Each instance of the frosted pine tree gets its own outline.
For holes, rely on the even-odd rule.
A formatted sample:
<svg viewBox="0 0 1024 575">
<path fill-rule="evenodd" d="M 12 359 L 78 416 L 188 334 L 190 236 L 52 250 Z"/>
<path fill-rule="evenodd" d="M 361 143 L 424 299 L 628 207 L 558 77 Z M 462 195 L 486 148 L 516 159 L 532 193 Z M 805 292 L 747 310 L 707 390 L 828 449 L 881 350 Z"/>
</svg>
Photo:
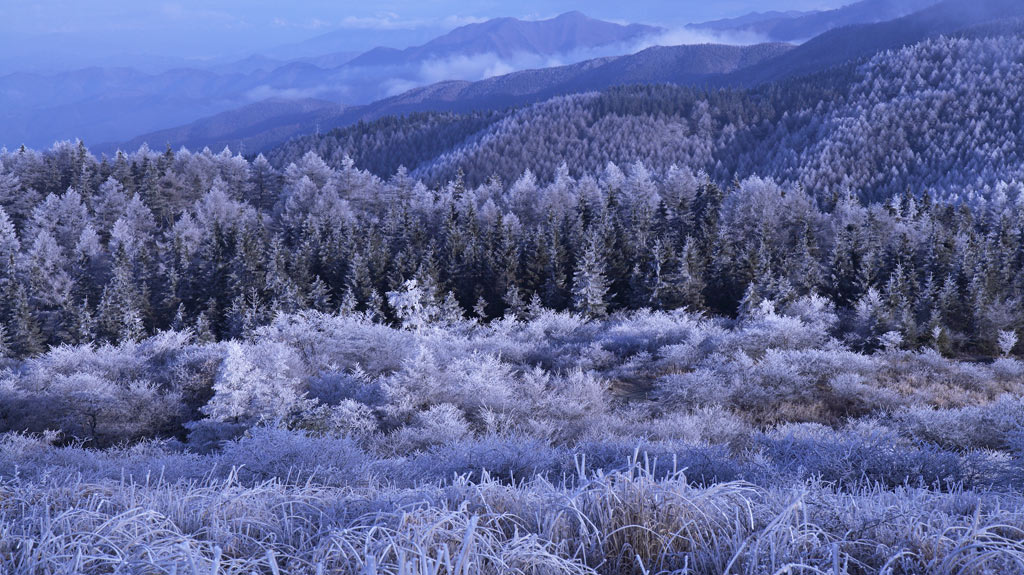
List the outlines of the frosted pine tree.
<svg viewBox="0 0 1024 575">
<path fill-rule="evenodd" d="M 234 341 L 225 344 L 227 353 L 218 370 L 213 384 L 214 396 L 201 410 L 211 420 L 227 423 L 255 423 L 261 420 L 278 421 L 285 417 L 303 402 L 298 380 L 290 375 L 288 369 L 288 358 L 283 347 L 271 344 L 250 347 Z"/>
<path fill-rule="evenodd" d="M 587 243 L 581 258 L 578 262 L 573 278 L 572 297 L 573 307 L 578 311 L 591 318 L 599 318 L 607 315 L 607 302 L 609 295 L 608 281 L 605 275 L 606 264 L 601 249 L 600 235 L 592 232 L 587 239 Z"/>
</svg>

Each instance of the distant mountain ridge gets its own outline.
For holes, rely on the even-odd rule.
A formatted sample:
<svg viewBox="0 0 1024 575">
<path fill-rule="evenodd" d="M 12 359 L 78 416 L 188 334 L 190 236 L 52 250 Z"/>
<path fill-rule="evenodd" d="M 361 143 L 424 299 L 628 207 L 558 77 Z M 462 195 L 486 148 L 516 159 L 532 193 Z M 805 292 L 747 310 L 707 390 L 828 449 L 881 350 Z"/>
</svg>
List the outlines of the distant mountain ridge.
<svg viewBox="0 0 1024 575">
<path fill-rule="evenodd" d="M 477 109 L 497 109 L 528 104 L 563 94 L 604 89 L 619 84 L 672 83 L 694 85 L 709 83 L 716 77 L 767 61 L 793 49 L 791 45 L 777 43 L 749 46 L 733 46 L 709 44 L 649 48 L 632 55 L 594 59 L 565 66 L 521 71 L 476 82 L 448 81 L 419 88 L 366 105 L 347 108 L 333 115 L 319 116 L 316 120 L 324 130 L 391 115 L 411 113 L 425 110 L 462 112 Z M 140 136 L 122 145 L 126 149 L 132 149 L 145 142 L 152 146 L 197 147 L 209 146 L 213 149 L 222 149 L 225 144 L 234 148 L 243 140 L 248 149 L 256 151 L 285 141 L 288 130 L 278 130 L 273 134 L 257 131 L 258 124 L 249 124 L 243 129 L 232 128 L 220 133 L 209 131 L 210 125 L 225 125 L 220 115 L 193 124 Z M 291 123 L 292 137 L 310 132 L 311 123 L 301 126 Z M 279 110 L 289 121 L 299 116 L 282 104 Z M 99 151 L 111 152 L 113 148 L 109 145 L 94 147 Z M 204 135 L 210 139 L 202 140 L 198 135 Z"/>
<path fill-rule="evenodd" d="M 819 35 L 829 30 L 849 25 L 878 23 L 902 17 L 937 4 L 941 0 L 863 0 L 834 9 L 804 12 L 797 11 L 753 13 L 737 18 L 725 19 L 689 25 L 687 28 L 727 34 L 749 34 L 768 41 L 791 42 L 806 40 Z"/>
<path fill-rule="evenodd" d="M 590 56 L 594 50 L 604 50 L 609 55 L 619 55 L 646 36 L 660 32 L 659 28 L 640 25 L 622 25 L 589 18 L 579 13 L 570 13 L 548 20 L 528 21 L 505 18 L 459 27 L 420 46 L 402 50 L 380 48 L 359 55 L 344 51 L 284 59 L 257 55 L 234 62 L 203 68 L 180 68 L 152 75 L 128 68 L 92 68 L 52 74 L 13 73 L 0 77 L 0 146 L 14 147 L 23 143 L 36 147 L 47 146 L 56 140 L 78 138 L 93 142 L 125 141 L 137 135 L 181 125 L 264 100 L 275 100 L 275 108 L 290 118 L 294 112 L 282 109 L 279 100 L 294 100 L 299 110 L 310 100 L 327 100 L 350 105 L 371 102 L 406 89 L 438 81 L 436 77 L 478 79 L 488 76 L 488 70 L 514 70 L 555 60 L 577 61 Z M 466 67 L 462 59 L 481 54 L 489 55 L 475 67 Z M 454 59 L 459 66 L 435 65 Z"/>
<path fill-rule="evenodd" d="M 447 81 L 418 88 L 362 106 L 352 106 L 335 115 L 317 119 L 323 130 L 387 116 L 429 111 L 446 112 L 498 109 L 535 103 L 557 95 L 604 89 L 614 85 L 670 83 L 712 88 L 748 88 L 797 76 L 814 74 L 845 63 L 866 58 L 880 51 L 899 48 L 939 34 L 947 34 L 1024 17 L 1024 3 L 1017 0 L 946 0 L 913 14 L 888 22 L 850 26 L 834 29 L 796 47 L 777 43 L 744 47 L 715 45 L 655 47 L 627 56 L 599 58 L 572 65 L 516 72 L 475 82 Z M 258 152 L 255 142 L 270 143 L 288 131 L 277 131 L 274 138 L 250 130 L 248 148 Z M 236 130 L 230 138 L 220 137 L 208 142 L 211 146 L 236 145 L 243 135 Z M 131 141 L 131 146 L 146 140 L 153 146 L 164 145 L 160 134 L 142 136 Z M 304 126 L 290 123 L 293 137 L 314 131 L 312 122 Z M 194 140 L 173 140 L 171 146 L 189 144 L 192 148 L 202 143 Z"/>
<path fill-rule="evenodd" d="M 1019 0 L 945 0 L 910 15 L 880 23 L 853 25 L 832 29 L 808 41 L 791 51 L 741 74 L 733 73 L 721 79 L 721 86 L 749 87 L 790 77 L 815 73 L 851 61 L 863 59 L 881 51 L 896 49 L 935 36 L 966 31 L 972 28 L 1024 17 L 1024 3 Z"/>
<path fill-rule="evenodd" d="M 466 25 L 420 46 L 399 50 L 388 48 L 376 48 L 349 61 L 348 66 L 405 66 L 430 60 L 487 53 L 503 58 L 511 58 L 521 53 L 544 55 L 564 54 L 583 48 L 604 46 L 634 41 L 663 32 L 663 28 L 637 24 L 621 25 L 590 18 L 578 11 L 563 14 L 549 20 L 525 21 L 513 18 L 497 18 L 483 23 Z"/>
<path fill-rule="evenodd" d="M 310 125 L 315 126 L 322 122 L 326 127 L 333 126 L 332 120 L 343 114 L 345 107 L 329 101 L 306 99 L 302 100 L 269 100 L 255 103 L 231 110 L 181 126 L 151 133 L 134 139 L 121 146 L 96 146 L 99 152 L 113 153 L 117 147 L 124 149 L 136 149 L 145 143 L 154 146 L 170 146 L 175 149 L 185 146 L 200 149 L 206 146 L 219 151 L 227 147 L 242 153 L 262 150 L 305 132 Z"/>
</svg>

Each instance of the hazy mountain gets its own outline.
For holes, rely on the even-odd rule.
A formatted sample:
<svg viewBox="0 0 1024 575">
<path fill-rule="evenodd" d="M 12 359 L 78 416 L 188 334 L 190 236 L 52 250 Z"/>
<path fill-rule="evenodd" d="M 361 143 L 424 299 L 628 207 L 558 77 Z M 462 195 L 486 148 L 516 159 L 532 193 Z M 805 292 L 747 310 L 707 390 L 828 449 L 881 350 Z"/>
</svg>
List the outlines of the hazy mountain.
<svg viewBox="0 0 1024 575">
<path fill-rule="evenodd" d="M 687 25 L 688 29 L 709 30 L 722 32 L 743 31 L 751 31 L 763 34 L 781 22 L 795 20 L 801 17 L 819 13 L 821 11 L 769 11 L 765 12 L 753 12 L 742 16 Z"/>
<path fill-rule="evenodd" d="M 258 109 L 275 109 L 287 125 L 304 113 L 309 99 L 328 100 L 347 105 L 368 103 L 418 86 L 449 79 L 476 80 L 514 70 L 582 60 L 595 55 L 616 55 L 627 52 L 636 42 L 660 29 L 646 26 L 616 24 L 592 19 L 576 12 L 548 20 L 524 21 L 506 18 L 464 26 L 419 46 L 403 50 L 381 48 L 359 55 L 337 37 L 322 36 L 307 44 L 230 62 L 147 73 L 129 68 L 93 68 L 45 74 L 21 72 L 0 76 L 0 146 L 14 147 L 24 143 L 36 147 L 49 146 L 54 140 L 80 138 L 90 142 L 124 141 L 137 135 L 180 125 L 268 99 L 274 100 L 274 105 Z M 296 100 L 295 109 L 289 111 L 281 100 Z"/>
<path fill-rule="evenodd" d="M 513 18 L 501 18 L 464 26 L 422 45 L 401 50 L 382 48 L 372 50 L 352 60 L 350 66 L 400 66 L 418 65 L 424 62 L 485 54 L 491 54 L 500 58 L 514 58 L 524 53 L 546 56 L 568 54 L 577 51 L 639 40 L 663 32 L 661 28 L 635 24 L 623 25 L 592 19 L 579 12 L 568 12 L 550 20 L 526 21 Z"/>
<path fill-rule="evenodd" d="M 300 100 L 267 100 L 225 112 L 176 128 L 158 131 L 139 137 L 119 146 L 110 144 L 93 146 L 97 152 L 112 153 L 118 148 L 133 150 L 145 143 L 156 149 L 170 145 L 174 150 L 184 146 L 196 149 L 207 147 L 218 151 L 226 147 L 245 153 L 251 150 L 262 150 L 308 131 L 309 126 L 314 126 L 323 121 L 325 129 L 334 126 L 332 119 L 340 116 L 345 107 L 332 102 L 310 99 Z"/>
<path fill-rule="evenodd" d="M 283 45 L 263 51 L 264 56 L 281 60 L 290 60 L 319 57 L 326 54 L 347 53 L 357 55 L 366 51 L 367 47 L 376 46 L 391 46 L 401 48 L 425 43 L 446 31 L 425 27 L 412 29 L 399 28 L 393 29 L 357 29 L 348 28 L 329 32 L 298 42 Z"/>
<path fill-rule="evenodd" d="M 752 86 L 789 77 L 815 73 L 850 61 L 862 59 L 881 51 L 895 49 L 918 42 L 928 37 L 953 33 L 982 25 L 1024 17 L 1024 3 L 1019 0 L 946 0 L 911 15 L 885 22 L 842 27 L 823 33 L 796 48 L 760 66 L 732 74 L 722 79 L 722 86 Z"/>
<path fill-rule="evenodd" d="M 743 47 L 716 45 L 700 45 L 650 48 L 628 56 L 598 58 L 570 65 L 515 72 L 475 82 L 449 81 L 431 84 L 365 105 L 350 107 L 336 114 L 322 115 L 304 125 L 295 121 L 302 116 L 281 103 L 271 109 L 280 114 L 287 129 L 278 129 L 272 118 L 263 118 L 260 123 L 224 135 L 185 127 L 168 132 L 172 134 L 208 134 L 213 145 L 240 141 L 245 136 L 247 148 L 254 151 L 312 131 L 318 123 L 323 130 L 388 116 L 430 111 L 461 112 L 476 110 L 496 110 L 538 102 L 554 96 L 601 89 L 617 85 L 670 83 L 680 85 L 719 87 L 751 87 L 792 77 L 818 73 L 848 62 L 860 60 L 881 51 L 915 43 L 927 37 L 970 29 L 986 23 L 1004 22 L 1016 15 L 1024 16 L 1024 5 L 1012 0 L 948 0 L 896 21 L 846 27 L 829 31 L 797 47 L 777 43 Z M 170 142 L 174 146 L 186 143 L 184 139 L 166 139 L 167 135 L 150 134 L 133 139 L 129 146 L 144 141 Z M 289 80 L 293 87 L 300 82 L 300 74 Z M 192 138 L 189 144 L 196 146 L 203 143 Z"/>
<path fill-rule="evenodd" d="M 555 95 L 602 89 L 615 85 L 672 83 L 687 85 L 700 85 L 713 78 L 766 61 L 790 50 L 792 46 L 784 44 L 742 46 L 708 45 L 653 47 L 629 56 L 600 58 L 565 66 L 521 71 L 476 82 L 448 81 L 419 88 L 366 105 L 340 110 L 323 109 L 314 117 L 307 117 L 298 109 L 306 103 L 275 102 L 273 106 L 259 107 L 260 113 L 280 115 L 280 125 L 271 117 L 262 114 L 259 122 L 249 122 L 237 127 L 223 120 L 232 113 L 221 114 L 177 128 L 139 136 L 124 144 L 124 149 L 133 149 L 145 141 L 153 147 L 169 144 L 174 148 L 184 145 L 194 148 L 208 145 L 218 150 L 228 143 L 235 150 L 242 140 L 247 150 L 257 151 L 312 131 L 317 122 L 323 130 L 390 115 L 426 111 L 467 111 L 477 109 L 498 109 L 537 102 Z M 96 147 L 100 151 L 110 151 L 110 145 Z"/>
<path fill-rule="evenodd" d="M 616 85 L 672 83 L 686 85 L 698 85 L 712 78 L 769 60 L 789 51 L 793 47 L 785 44 L 766 44 L 750 46 L 734 46 L 705 44 L 649 48 L 632 55 L 596 59 L 566 66 L 517 72 L 476 82 L 446 82 L 420 88 L 353 110 L 362 119 L 370 119 L 390 114 L 429 110 L 447 110 L 454 111 L 492 108 L 524 104 L 557 95 L 601 89 Z"/>
<path fill-rule="evenodd" d="M 862 0 L 833 10 L 802 12 L 795 11 L 754 13 L 737 18 L 719 20 L 689 25 L 691 29 L 713 31 L 719 33 L 751 35 L 769 40 L 786 42 L 801 41 L 817 36 L 829 30 L 849 25 L 882 22 L 902 17 L 936 4 L 940 0 Z"/>
</svg>

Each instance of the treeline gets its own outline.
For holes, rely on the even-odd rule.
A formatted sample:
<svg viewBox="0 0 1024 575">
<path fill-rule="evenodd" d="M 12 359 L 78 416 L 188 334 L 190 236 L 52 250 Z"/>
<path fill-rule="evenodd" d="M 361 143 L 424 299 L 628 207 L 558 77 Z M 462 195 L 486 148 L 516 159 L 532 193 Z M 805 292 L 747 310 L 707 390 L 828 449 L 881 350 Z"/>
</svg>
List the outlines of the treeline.
<svg viewBox="0 0 1024 575">
<path fill-rule="evenodd" d="M 276 314 L 307 309 L 364 312 L 379 322 L 393 322 L 413 312 L 427 321 L 441 317 L 531 317 L 541 308 L 575 310 L 595 318 L 624 309 L 687 309 L 728 316 L 741 315 L 769 300 L 780 307 L 808 293 L 830 298 L 841 317 L 835 333 L 859 349 L 874 349 L 883 333 L 900 332 L 905 347 L 932 346 L 946 353 L 994 354 L 999 334 L 1021 329 L 1024 258 L 1020 185 L 1003 183 L 986 198 L 959 204 L 933 201 L 928 195 L 901 194 L 884 203 L 864 205 L 851 194 L 834 194 L 752 178 L 721 186 L 705 173 L 677 167 L 656 173 L 637 163 L 622 169 L 611 163 L 601 172 L 575 179 L 564 165 L 546 186 L 528 172 L 509 186 L 497 180 L 472 188 L 459 178 L 431 190 L 403 172 L 383 181 L 349 162 L 334 170 L 312 152 L 280 172 L 261 156 L 251 162 L 229 153 L 153 152 L 147 149 L 97 161 L 82 144 L 62 143 L 43 153 L 24 149 L 0 155 L 0 285 L 4 354 L 29 357 L 57 344 L 135 340 L 160 330 L 190 328 L 203 340 L 238 338 L 271 321 Z"/>
</svg>

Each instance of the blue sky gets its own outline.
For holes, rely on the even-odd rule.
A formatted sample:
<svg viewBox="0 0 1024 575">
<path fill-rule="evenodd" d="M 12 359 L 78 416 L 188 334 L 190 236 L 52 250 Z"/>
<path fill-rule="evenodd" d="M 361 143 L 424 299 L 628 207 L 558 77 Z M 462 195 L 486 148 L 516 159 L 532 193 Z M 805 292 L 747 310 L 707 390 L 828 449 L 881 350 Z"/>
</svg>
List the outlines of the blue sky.
<svg viewBox="0 0 1024 575">
<path fill-rule="evenodd" d="M 74 62 L 110 64 L 121 58 L 128 66 L 143 54 L 151 60 L 189 58 L 225 58 L 272 50 L 275 46 L 297 42 L 332 31 L 342 31 L 349 50 L 361 50 L 380 44 L 400 47 L 420 42 L 461 24 L 499 16 L 542 18 L 577 9 L 597 18 L 672 26 L 766 10 L 804 10 L 834 8 L 852 0 L 642 0 L 636 3 L 619 0 L 592 0 L 587 2 L 560 0 L 493 1 L 421 0 L 338 1 L 324 0 L 285 1 L 269 0 L 0 0 L 0 68 L 28 68 Z"/>
</svg>

